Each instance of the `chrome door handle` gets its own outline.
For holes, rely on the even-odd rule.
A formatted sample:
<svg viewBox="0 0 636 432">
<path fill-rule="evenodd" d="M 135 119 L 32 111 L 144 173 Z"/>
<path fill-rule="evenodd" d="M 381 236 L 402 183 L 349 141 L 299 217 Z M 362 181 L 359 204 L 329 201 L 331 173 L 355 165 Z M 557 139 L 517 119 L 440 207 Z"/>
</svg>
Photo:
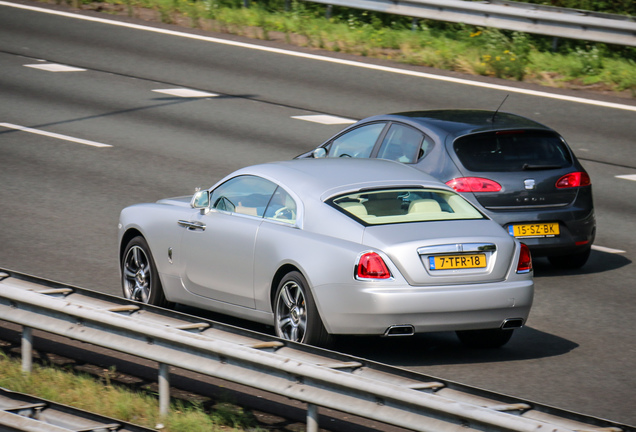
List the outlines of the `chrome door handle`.
<svg viewBox="0 0 636 432">
<path fill-rule="evenodd" d="M 190 230 L 200 230 L 204 231 L 206 227 L 204 223 L 196 221 L 191 221 L 179 220 L 178 223 L 179 225 L 184 227 Z"/>
</svg>

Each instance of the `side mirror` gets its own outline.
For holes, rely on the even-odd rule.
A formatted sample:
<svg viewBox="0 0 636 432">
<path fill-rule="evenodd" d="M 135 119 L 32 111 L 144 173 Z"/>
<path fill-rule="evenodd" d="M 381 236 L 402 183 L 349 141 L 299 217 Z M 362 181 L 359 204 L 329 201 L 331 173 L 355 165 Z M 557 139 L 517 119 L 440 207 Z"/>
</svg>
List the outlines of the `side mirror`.
<svg viewBox="0 0 636 432">
<path fill-rule="evenodd" d="M 202 214 L 206 214 L 209 209 L 209 204 L 210 196 L 209 191 L 205 190 L 198 190 L 193 196 L 191 202 L 191 207 L 196 209 L 200 209 Z"/>
<path fill-rule="evenodd" d="M 323 147 L 317 147 L 312 153 L 313 157 L 316 158 L 325 158 L 327 155 L 327 150 Z"/>
</svg>

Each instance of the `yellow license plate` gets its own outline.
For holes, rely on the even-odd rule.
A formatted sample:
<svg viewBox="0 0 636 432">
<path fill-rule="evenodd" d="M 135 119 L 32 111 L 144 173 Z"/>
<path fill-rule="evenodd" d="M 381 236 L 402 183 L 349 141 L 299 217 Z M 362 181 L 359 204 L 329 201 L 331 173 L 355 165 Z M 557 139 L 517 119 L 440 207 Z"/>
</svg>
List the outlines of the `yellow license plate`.
<svg viewBox="0 0 636 432">
<path fill-rule="evenodd" d="M 479 268 L 485 268 L 487 264 L 486 254 L 467 254 L 465 255 L 452 255 L 430 256 L 429 259 L 430 270 L 466 269 Z"/>
<path fill-rule="evenodd" d="M 512 225 L 508 227 L 509 233 L 515 237 L 551 237 L 558 236 L 560 233 L 558 223 L 539 223 L 535 224 L 528 224 Z"/>
</svg>

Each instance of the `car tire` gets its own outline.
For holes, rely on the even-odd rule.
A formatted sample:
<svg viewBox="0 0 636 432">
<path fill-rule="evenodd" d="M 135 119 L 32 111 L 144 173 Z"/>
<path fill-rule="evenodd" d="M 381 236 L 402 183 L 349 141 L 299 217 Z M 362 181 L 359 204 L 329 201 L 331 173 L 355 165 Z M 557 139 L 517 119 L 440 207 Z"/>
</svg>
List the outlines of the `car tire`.
<svg viewBox="0 0 636 432">
<path fill-rule="evenodd" d="M 278 337 L 292 341 L 311 345 L 322 346 L 329 345 L 330 337 L 325 328 L 319 315 L 314 299 L 302 274 L 296 271 L 292 271 L 284 276 L 278 285 L 274 300 L 275 330 Z"/>
<path fill-rule="evenodd" d="M 558 256 L 549 256 L 548 259 L 551 264 L 556 267 L 566 269 L 577 269 L 582 267 L 587 261 L 589 257 L 591 252 L 591 248 L 589 248 L 584 251 L 568 255 Z"/>
<path fill-rule="evenodd" d="M 123 296 L 128 299 L 144 303 L 161 307 L 169 307 L 170 303 L 166 299 L 152 254 L 146 240 L 141 236 L 137 236 L 130 240 L 125 249 L 121 263 L 122 285 Z"/>
<path fill-rule="evenodd" d="M 457 331 L 456 333 L 461 342 L 466 346 L 470 348 L 488 349 L 501 347 L 509 341 L 513 334 L 514 330 L 510 329 L 502 330 L 504 329 L 487 329 L 485 330 L 475 330 Z"/>
</svg>

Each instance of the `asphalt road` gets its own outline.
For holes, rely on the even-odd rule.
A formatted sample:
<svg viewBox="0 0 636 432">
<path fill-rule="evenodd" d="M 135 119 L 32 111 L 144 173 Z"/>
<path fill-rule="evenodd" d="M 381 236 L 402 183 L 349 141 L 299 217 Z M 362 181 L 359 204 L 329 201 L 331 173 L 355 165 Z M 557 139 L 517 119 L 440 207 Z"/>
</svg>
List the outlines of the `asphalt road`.
<svg viewBox="0 0 636 432">
<path fill-rule="evenodd" d="M 583 162 L 593 181 L 598 225 L 597 245 L 587 265 L 577 272 L 556 271 L 543 259 L 535 262 L 536 297 L 530 320 L 502 350 L 480 351 L 464 349 L 451 333 L 399 339 L 342 339 L 338 348 L 343 351 L 470 385 L 632 425 L 636 424 L 636 328 L 635 260 L 636 254 L 636 180 L 616 176 L 636 176 L 634 137 L 636 130 L 636 101 L 582 93 L 558 92 L 527 85 L 511 88 L 512 83 L 479 78 L 479 86 L 462 81 L 473 78 L 444 73 L 435 78 L 437 71 L 303 49 L 288 53 L 283 45 L 88 13 L 80 16 L 153 27 L 154 31 L 65 16 L 11 7 L 0 1 L 0 267 L 114 294 L 120 293 L 117 257 L 117 217 L 123 206 L 194 192 L 195 187 L 208 187 L 236 168 L 265 161 L 287 159 L 312 148 L 342 128 L 343 124 L 327 125 L 294 118 L 309 115 L 327 115 L 356 120 L 376 113 L 436 108 L 496 108 L 508 94 L 503 109 L 533 118 L 560 131 Z M 180 97 L 171 91 L 184 88 L 207 93 L 199 97 Z M 51 64 L 69 66 L 78 70 L 51 71 Z M 60 10 L 64 8 L 25 2 L 19 4 Z M 553 96 L 535 94 L 531 91 L 550 92 Z"/>
</svg>

